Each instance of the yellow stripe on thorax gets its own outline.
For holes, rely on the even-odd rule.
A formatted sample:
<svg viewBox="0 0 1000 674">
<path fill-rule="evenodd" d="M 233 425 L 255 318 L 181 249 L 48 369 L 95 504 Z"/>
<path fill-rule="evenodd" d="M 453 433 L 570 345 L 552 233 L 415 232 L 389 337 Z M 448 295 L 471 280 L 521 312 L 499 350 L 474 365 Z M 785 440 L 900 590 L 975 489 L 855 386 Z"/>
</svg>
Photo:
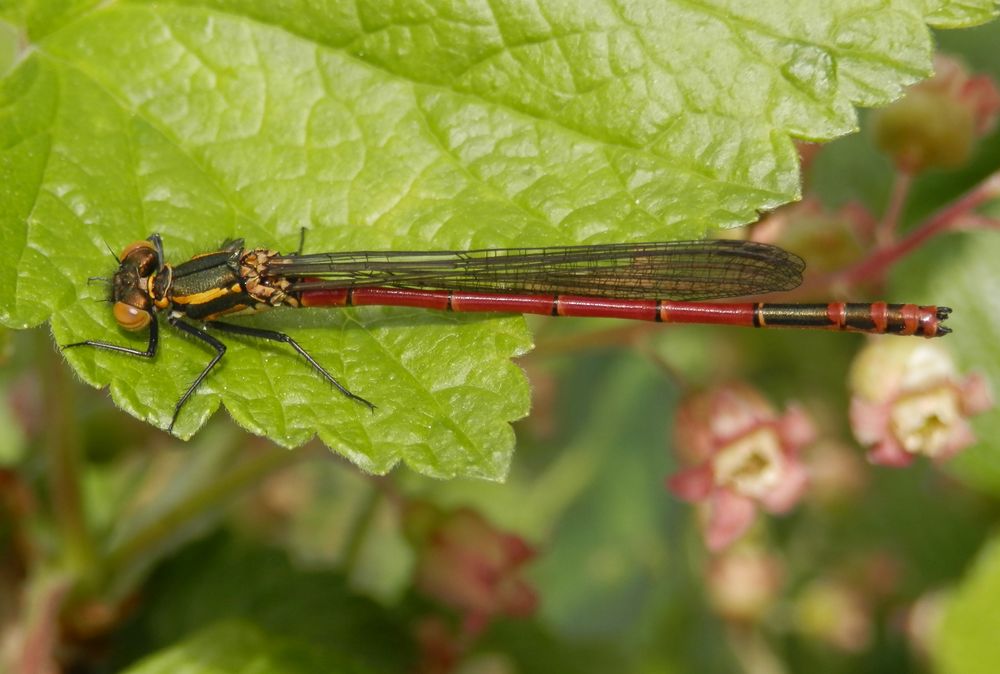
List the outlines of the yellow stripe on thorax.
<svg viewBox="0 0 1000 674">
<path fill-rule="evenodd" d="M 242 289 L 239 284 L 233 284 L 232 286 L 220 288 L 219 287 L 188 295 L 172 295 L 171 300 L 176 303 L 193 305 L 206 303 L 225 296 L 231 293 L 242 292 Z"/>
</svg>

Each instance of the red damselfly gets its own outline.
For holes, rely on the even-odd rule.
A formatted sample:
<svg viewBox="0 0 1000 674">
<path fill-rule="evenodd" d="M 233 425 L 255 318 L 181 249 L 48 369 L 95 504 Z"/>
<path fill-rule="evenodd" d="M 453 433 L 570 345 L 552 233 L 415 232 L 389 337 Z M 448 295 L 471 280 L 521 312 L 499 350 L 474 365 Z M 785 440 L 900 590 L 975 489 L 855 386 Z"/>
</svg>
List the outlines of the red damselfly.
<svg viewBox="0 0 1000 674">
<path fill-rule="evenodd" d="M 909 304 L 866 303 L 784 304 L 756 302 L 715 303 L 703 301 L 789 290 L 800 284 L 804 264 L 799 257 L 775 246 L 749 241 L 717 240 L 554 247 L 409 252 L 381 251 L 283 255 L 271 249 L 244 247 L 242 239 L 225 243 L 219 250 L 199 255 L 175 266 L 165 262 L 161 237 L 156 234 L 123 248 L 110 286 L 114 317 L 120 326 L 129 331 L 150 330 L 146 350 L 91 340 L 70 344 L 62 348 L 88 346 L 146 358 L 155 357 L 158 343 L 157 313 L 164 312 L 168 325 L 211 346 L 216 353 L 175 405 L 170 431 L 184 405 L 224 355 L 227 347 L 207 330 L 287 343 L 344 395 L 373 409 L 374 405 L 344 387 L 287 333 L 222 322 L 217 318 L 275 307 L 336 307 L 376 305 L 417 307 L 444 311 L 529 313 L 556 316 L 605 317 L 662 322 L 819 329 L 938 337 L 951 331 L 943 325 L 950 308 Z"/>
</svg>

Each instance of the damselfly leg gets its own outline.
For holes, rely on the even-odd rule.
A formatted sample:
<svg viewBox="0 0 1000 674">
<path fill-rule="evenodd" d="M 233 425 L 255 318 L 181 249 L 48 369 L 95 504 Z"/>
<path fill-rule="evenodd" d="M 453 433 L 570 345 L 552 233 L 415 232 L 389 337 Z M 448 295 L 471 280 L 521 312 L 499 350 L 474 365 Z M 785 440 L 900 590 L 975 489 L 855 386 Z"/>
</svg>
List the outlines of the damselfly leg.
<svg viewBox="0 0 1000 674">
<path fill-rule="evenodd" d="M 154 316 L 149 323 L 149 337 L 147 347 L 145 350 L 138 349 L 96 340 L 89 340 L 63 345 L 59 348 L 63 350 L 82 346 L 88 346 L 100 349 L 146 358 L 153 358 L 156 354 L 158 346 L 158 329 L 157 322 Z"/>
<path fill-rule="evenodd" d="M 215 355 L 186 390 L 175 405 L 174 412 L 167 430 L 171 432 L 182 408 L 190 397 L 219 362 L 222 358 L 226 351 L 226 345 L 221 341 L 192 325 L 188 324 L 174 316 L 168 316 L 167 320 L 171 326 L 210 345 L 216 351 Z"/>
<path fill-rule="evenodd" d="M 253 337 L 287 344 L 303 357 L 313 369 L 340 391 L 345 396 L 362 404 L 373 410 L 377 407 L 369 401 L 355 394 L 341 384 L 308 353 L 298 342 L 288 335 L 281 332 L 213 321 L 206 323 L 207 327 L 231 334 Z"/>
</svg>

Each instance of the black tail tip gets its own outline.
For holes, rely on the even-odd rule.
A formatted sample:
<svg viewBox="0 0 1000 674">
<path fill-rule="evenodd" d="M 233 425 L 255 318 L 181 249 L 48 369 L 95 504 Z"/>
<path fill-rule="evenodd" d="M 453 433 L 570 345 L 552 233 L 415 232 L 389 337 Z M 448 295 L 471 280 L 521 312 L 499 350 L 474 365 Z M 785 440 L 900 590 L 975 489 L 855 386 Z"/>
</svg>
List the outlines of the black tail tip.
<svg viewBox="0 0 1000 674">
<path fill-rule="evenodd" d="M 936 315 L 939 320 L 943 320 L 947 319 L 952 312 L 952 309 L 949 307 L 937 307 Z"/>
</svg>

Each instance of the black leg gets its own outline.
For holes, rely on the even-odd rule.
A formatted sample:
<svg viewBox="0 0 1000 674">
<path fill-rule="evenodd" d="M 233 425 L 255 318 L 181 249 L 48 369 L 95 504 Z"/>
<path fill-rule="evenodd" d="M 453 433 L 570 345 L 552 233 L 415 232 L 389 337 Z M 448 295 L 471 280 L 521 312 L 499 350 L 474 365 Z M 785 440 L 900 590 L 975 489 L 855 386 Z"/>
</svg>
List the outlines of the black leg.
<svg viewBox="0 0 1000 674">
<path fill-rule="evenodd" d="M 162 240 L 158 233 L 153 233 L 146 239 L 153 245 L 157 258 L 157 271 L 162 270 L 164 263 L 164 254 Z"/>
<path fill-rule="evenodd" d="M 64 345 L 60 347 L 63 350 L 76 347 L 85 346 L 147 358 L 153 358 L 157 352 L 158 342 L 158 324 L 155 315 L 151 315 L 151 319 L 149 323 L 149 341 L 145 350 L 141 350 L 100 341 L 90 340 Z"/>
<path fill-rule="evenodd" d="M 60 348 L 65 349 L 83 346 L 88 346 L 109 351 L 147 358 L 153 358 L 157 352 L 158 344 L 158 322 L 154 315 L 149 324 L 149 340 L 146 350 L 141 350 L 100 341 L 90 340 L 65 345 Z M 171 317 L 167 319 L 171 325 L 202 339 L 216 348 L 217 355 L 187 391 L 176 405 L 168 431 L 171 431 L 182 406 L 205 377 L 210 369 L 218 362 L 225 350 L 225 346 L 213 337 L 206 335 L 200 331 Z"/>
<path fill-rule="evenodd" d="M 185 392 L 176 404 L 170 424 L 167 430 L 171 432 L 181 409 L 186 402 L 224 355 L 227 347 L 219 340 L 194 326 L 186 323 L 174 316 L 169 316 L 167 320 L 175 328 L 212 346 L 215 350 L 216 354 Z"/>
<path fill-rule="evenodd" d="M 292 338 L 288 335 L 280 332 L 232 324 L 211 321 L 206 323 L 208 327 L 232 334 L 254 337 L 288 344 L 294 349 L 321 375 L 347 397 L 365 405 L 371 410 L 375 410 L 375 405 L 367 400 L 353 393 L 342 385 L 329 373 L 303 348 Z"/>
</svg>

